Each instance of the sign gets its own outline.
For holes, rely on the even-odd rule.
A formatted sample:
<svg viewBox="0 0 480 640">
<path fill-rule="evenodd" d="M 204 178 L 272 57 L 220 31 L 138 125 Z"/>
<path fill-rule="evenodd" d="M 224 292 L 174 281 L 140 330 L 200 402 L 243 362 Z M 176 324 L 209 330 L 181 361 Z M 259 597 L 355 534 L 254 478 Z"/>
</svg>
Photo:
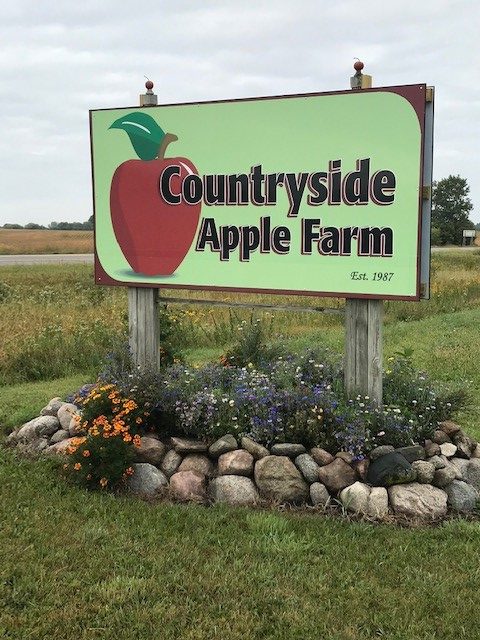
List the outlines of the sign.
<svg viewBox="0 0 480 640">
<path fill-rule="evenodd" d="M 419 299 L 423 146 L 426 88 L 423 84 L 365 90 L 159 106 L 155 107 L 94 110 L 90 112 L 95 221 L 96 281 L 100 283 L 137 286 L 225 290 L 349 297 Z"/>
</svg>

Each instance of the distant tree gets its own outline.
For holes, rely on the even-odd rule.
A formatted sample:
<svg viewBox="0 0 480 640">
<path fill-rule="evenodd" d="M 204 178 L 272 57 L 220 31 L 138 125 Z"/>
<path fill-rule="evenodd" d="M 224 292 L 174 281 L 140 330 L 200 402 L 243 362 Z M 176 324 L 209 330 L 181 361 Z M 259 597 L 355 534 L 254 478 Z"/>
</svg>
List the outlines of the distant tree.
<svg viewBox="0 0 480 640">
<path fill-rule="evenodd" d="M 49 229 L 54 230 L 89 230 L 93 229 L 93 225 L 90 221 L 82 222 L 60 222 L 52 221 L 48 226 Z"/>
<path fill-rule="evenodd" d="M 480 223 L 478 223 L 475 225 L 475 229 L 480 231 Z"/>
<path fill-rule="evenodd" d="M 461 245 L 463 236 L 462 231 L 465 229 L 472 229 L 476 226 L 468 219 L 473 206 L 468 194 L 470 190 L 466 179 L 456 176 L 451 175 L 446 178 L 433 183 L 432 202 L 432 229 L 436 229 L 435 233 L 437 236 L 439 244 L 454 244 Z"/>
<path fill-rule="evenodd" d="M 19 224 L 13 223 L 5 223 L 2 228 L 7 229 L 23 229 L 23 226 Z"/>
<path fill-rule="evenodd" d="M 42 225 L 36 223 L 30 222 L 23 227 L 26 229 L 46 229 L 46 227 Z"/>
</svg>

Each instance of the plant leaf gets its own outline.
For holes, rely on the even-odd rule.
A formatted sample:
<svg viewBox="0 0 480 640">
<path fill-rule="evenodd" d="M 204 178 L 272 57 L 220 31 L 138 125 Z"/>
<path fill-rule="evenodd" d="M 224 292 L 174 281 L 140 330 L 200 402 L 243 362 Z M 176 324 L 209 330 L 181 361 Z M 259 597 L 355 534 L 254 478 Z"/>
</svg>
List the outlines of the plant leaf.
<svg viewBox="0 0 480 640">
<path fill-rule="evenodd" d="M 152 160 L 157 157 L 159 146 L 165 136 L 165 132 L 150 115 L 139 111 L 131 113 L 116 120 L 110 125 L 109 129 L 122 129 L 127 133 L 138 157 L 143 160 Z"/>
</svg>

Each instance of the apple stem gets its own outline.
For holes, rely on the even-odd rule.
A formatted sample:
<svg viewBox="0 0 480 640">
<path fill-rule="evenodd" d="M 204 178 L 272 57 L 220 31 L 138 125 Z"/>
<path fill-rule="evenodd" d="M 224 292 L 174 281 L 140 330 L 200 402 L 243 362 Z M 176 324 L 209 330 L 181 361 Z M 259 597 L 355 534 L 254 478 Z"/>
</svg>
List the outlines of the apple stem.
<svg viewBox="0 0 480 640">
<path fill-rule="evenodd" d="M 157 157 L 159 160 L 164 159 L 166 150 L 168 145 L 172 142 L 173 142 L 179 139 L 178 138 L 175 134 L 167 133 L 166 133 L 159 147 Z"/>
</svg>

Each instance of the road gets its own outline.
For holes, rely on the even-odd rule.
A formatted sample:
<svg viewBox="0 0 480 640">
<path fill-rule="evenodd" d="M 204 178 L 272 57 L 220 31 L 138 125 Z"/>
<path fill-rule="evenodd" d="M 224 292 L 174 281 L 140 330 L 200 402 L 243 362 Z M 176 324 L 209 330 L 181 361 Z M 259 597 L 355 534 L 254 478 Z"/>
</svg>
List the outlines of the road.
<svg viewBox="0 0 480 640">
<path fill-rule="evenodd" d="M 0 266 L 23 265 L 56 264 L 73 264 L 84 263 L 93 264 L 93 254 L 58 254 L 30 255 L 26 254 L 24 255 L 0 255 Z"/>
</svg>

